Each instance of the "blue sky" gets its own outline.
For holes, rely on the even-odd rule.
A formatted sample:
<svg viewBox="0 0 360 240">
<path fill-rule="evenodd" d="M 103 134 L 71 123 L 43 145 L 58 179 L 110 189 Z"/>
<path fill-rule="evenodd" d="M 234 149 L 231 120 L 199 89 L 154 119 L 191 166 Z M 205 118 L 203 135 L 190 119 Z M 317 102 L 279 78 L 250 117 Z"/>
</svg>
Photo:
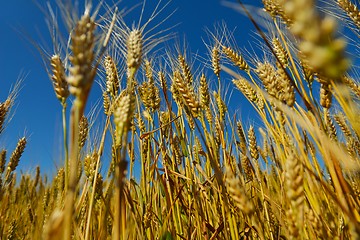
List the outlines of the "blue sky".
<svg viewBox="0 0 360 240">
<path fill-rule="evenodd" d="M 4 133 L 0 137 L 0 149 L 9 149 L 8 157 L 15 147 L 17 140 L 25 134 L 28 138 L 28 144 L 18 168 L 24 172 L 32 173 L 37 165 L 41 166 L 43 172 L 51 174 L 55 172 L 55 166 L 61 163 L 60 148 L 62 140 L 61 129 L 61 107 L 54 94 L 52 85 L 43 66 L 39 53 L 33 45 L 29 42 L 29 38 L 40 44 L 47 43 L 50 47 L 49 32 L 47 28 L 44 15 L 32 0 L 13 0 L 11 1 L 3 1 L 0 10 L 0 30 L 1 34 L 0 41 L 0 102 L 4 101 L 11 87 L 19 77 L 25 76 L 20 93 L 12 112 L 15 114 Z M 249 38 L 253 28 L 247 18 L 232 9 L 223 5 L 220 0 L 173 0 L 166 9 L 165 14 L 177 9 L 173 16 L 163 26 L 179 25 L 172 30 L 180 37 L 181 41 L 185 38 L 191 52 L 197 52 L 202 55 L 208 54 L 202 39 L 207 39 L 205 28 L 213 29 L 214 24 L 224 20 L 231 30 L 237 25 L 237 43 L 239 47 L 248 46 L 246 41 L 253 40 Z M 101 97 L 99 87 L 95 83 L 89 104 L 94 104 Z M 132 6 L 140 1 L 123 0 L 119 6 Z M 37 0 L 44 7 L 45 1 Z M 51 0 L 50 3 L 55 7 L 55 1 Z M 138 20 L 138 16 L 134 16 L 134 21 Z M 259 7 L 260 0 L 256 1 Z M 255 4 L 253 0 L 248 2 Z M 150 6 L 152 1 L 148 0 Z"/>
</svg>

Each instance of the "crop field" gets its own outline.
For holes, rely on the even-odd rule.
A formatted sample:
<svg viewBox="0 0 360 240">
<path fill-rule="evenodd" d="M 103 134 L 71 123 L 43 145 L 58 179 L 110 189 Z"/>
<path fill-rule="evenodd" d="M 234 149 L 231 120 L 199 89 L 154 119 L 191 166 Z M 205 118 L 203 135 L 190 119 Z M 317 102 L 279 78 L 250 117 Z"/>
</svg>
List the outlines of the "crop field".
<svg viewBox="0 0 360 240">
<path fill-rule="evenodd" d="M 63 159 L 54 176 L 46 176 L 39 165 L 34 173 L 20 173 L 17 169 L 28 142 L 28 136 L 20 137 L 15 149 L 7 149 L 0 145 L 0 239 L 85 239 L 159 239 L 163 240 L 178 239 L 360 239 L 360 101 L 359 62 L 360 14 L 355 1 L 345 0 L 316 1 L 312 0 L 262 0 L 262 10 L 257 12 L 249 11 L 252 7 L 239 1 L 228 4 L 250 19 L 256 38 L 249 38 L 257 50 L 246 51 L 237 45 L 237 38 L 224 22 L 208 32 L 208 39 L 203 41 L 208 51 L 196 58 L 181 42 L 174 48 L 169 47 L 176 37 L 176 27 L 169 29 L 162 26 L 168 19 L 158 19 L 157 14 L 168 10 L 166 2 L 159 1 L 150 18 L 139 24 L 128 24 L 123 17 L 126 13 L 105 1 L 78 9 L 79 4 L 66 5 L 59 1 L 57 7 L 60 17 L 49 19 L 53 36 L 53 53 L 41 52 L 41 46 L 37 46 L 55 93 L 62 118 L 61 147 Z M 17 115 L 13 108 L 21 94 L 22 81 L 15 82 L 6 99 L 0 99 L 0 138 L 5 135 L 4 130 Z M 251 120 L 245 121 L 230 109 L 234 101 L 228 101 L 228 92 L 234 92 L 251 106 Z M 89 92 L 96 85 L 102 88 L 101 103 L 89 109 Z M 60 32 L 61 26 L 65 26 L 68 32 Z M 139 7 L 147 10 L 145 3 Z"/>
</svg>

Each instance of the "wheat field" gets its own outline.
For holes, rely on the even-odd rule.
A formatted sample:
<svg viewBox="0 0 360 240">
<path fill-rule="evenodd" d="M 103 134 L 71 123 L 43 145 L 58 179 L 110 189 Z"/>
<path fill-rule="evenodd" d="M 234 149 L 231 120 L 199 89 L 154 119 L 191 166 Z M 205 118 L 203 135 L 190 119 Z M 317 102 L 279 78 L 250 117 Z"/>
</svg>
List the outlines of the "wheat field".
<svg viewBox="0 0 360 240">
<path fill-rule="evenodd" d="M 360 31 L 360 12 L 355 3 L 349 0 L 333 0 L 326 2 L 310 0 L 262 0 L 263 14 L 249 13 L 248 8 L 238 0 L 228 5 L 238 9 L 251 20 L 259 41 L 253 44 L 261 49 L 256 56 L 238 47 L 235 37 L 225 24 L 208 33 L 209 39 L 204 59 L 193 60 L 190 52 L 180 47 L 166 50 L 166 43 L 174 38 L 173 29 L 163 29 L 159 19 L 155 35 L 148 31 L 149 20 L 142 25 L 126 25 L 122 10 L 105 2 L 97 6 L 86 5 L 79 16 L 72 8 L 64 8 L 59 0 L 59 7 L 68 30 L 61 50 L 42 55 L 56 97 L 61 105 L 63 150 L 64 158 L 54 177 L 47 177 L 38 166 L 35 174 L 19 174 L 16 170 L 28 141 L 27 137 L 19 138 L 15 150 L 0 148 L 0 239 L 200 239 L 360 239 L 360 87 L 356 54 L 349 54 L 349 46 L 358 50 Z M 253 120 L 245 122 L 231 111 L 225 87 L 229 82 L 232 90 L 242 95 L 250 104 L 254 113 Z M 0 138 L 7 125 L 11 110 L 19 95 L 22 82 L 18 82 L 5 100 L 0 100 Z M 90 89 L 99 84 L 103 92 L 101 105 L 89 110 L 87 106 Z M 166 3 L 160 2 L 154 14 L 165 9 Z M 52 19 L 53 29 L 59 29 L 57 19 Z"/>
</svg>

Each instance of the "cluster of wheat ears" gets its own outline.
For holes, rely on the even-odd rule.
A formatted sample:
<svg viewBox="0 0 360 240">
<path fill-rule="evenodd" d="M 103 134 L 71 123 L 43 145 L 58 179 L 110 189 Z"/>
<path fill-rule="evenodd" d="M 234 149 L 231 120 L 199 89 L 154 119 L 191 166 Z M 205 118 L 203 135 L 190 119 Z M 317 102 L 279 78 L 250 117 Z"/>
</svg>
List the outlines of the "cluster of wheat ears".
<svg viewBox="0 0 360 240">
<path fill-rule="evenodd" d="M 127 26 L 122 16 L 123 12 L 104 3 L 96 8 L 88 7 L 80 17 L 59 3 L 68 27 L 69 37 L 58 51 L 44 56 L 56 95 L 62 107 L 64 160 L 51 181 L 36 168 L 36 173 L 17 176 L 15 171 L 27 142 L 26 137 L 20 139 L 10 158 L 6 149 L 0 150 L 0 239 L 275 239 L 360 239 L 360 129 L 359 112 L 360 86 L 356 79 L 356 57 L 348 57 L 346 40 L 356 44 L 360 35 L 360 13 L 355 4 L 348 0 L 332 1 L 321 10 L 313 0 L 263 0 L 263 16 L 249 16 L 262 43 L 262 52 L 256 57 L 249 57 L 236 46 L 235 36 L 222 25 L 209 35 L 207 59 L 195 63 L 186 49 L 166 50 L 163 55 L 159 44 L 172 37 L 159 25 L 155 34 L 148 31 L 149 25 L 165 7 L 159 4 L 147 22 L 142 25 Z M 229 111 L 223 90 L 227 83 L 246 98 L 253 108 L 255 125 L 245 124 Z M 0 135 L 8 122 L 9 113 L 18 94 L 17 84 L 6 100 L 0 103 Z M 102 105 L 87 112 L 86 103 L 94 81 L 98 81 L 103 88 Z M 341 20 L 353 37 L 341 36 L 337 27 L 337 19 Z M 105 8 L 105 14 L 100 14 L 100 8 Z M 54 30 L 58 26 L 53 18 Z M 237 7 L 245 7 L 239 2 Z"/>
</svg>

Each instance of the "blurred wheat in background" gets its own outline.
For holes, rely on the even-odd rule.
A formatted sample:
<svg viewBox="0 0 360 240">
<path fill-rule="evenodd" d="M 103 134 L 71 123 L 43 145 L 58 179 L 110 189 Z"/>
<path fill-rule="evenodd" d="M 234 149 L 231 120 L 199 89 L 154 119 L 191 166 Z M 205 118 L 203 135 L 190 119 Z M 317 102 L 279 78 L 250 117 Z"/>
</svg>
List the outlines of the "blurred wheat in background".
<svg viewBox="0 0 360 240">
<path fill-rule="evenodd" d="M 58 7 L 68 31 L 64 41 L 58 42 L 54 39 L 55 50 L 50 54 L 42 54 L 57 98 L 62 106 L 63 150 L 64 159 L 55 176 L 48 178 L 38 167 L 35 174 L 19 174 L 16 170 L 27 143 L 27 136 L 19 139 L 15 149 L 0 149 L 0 239 L 266 239 L 360 239 L 360 88 L 357 71 L 357 59 L 347 54 L 348 42 L 357 44 L 360 33 L 360 13 L 355 3 L 348 0 L 330 1 L 326 3 L 309 0 L 263 0 L 262 14 L 250 13 L 240 1 L 227 4 L 247 15 L 253 22 L 259 41 L 253 44 L 257 49 L 253 56 L 237 47 L 235 35 L 224 24 L 209 32 L 208 52 L 203 54 L 206 59 L 192 59 L 189 50 L 181 47 L 167 48 L 166 42 L 174 39 L 173 30 L 163 26 L 167 19 L 158 19 L 158 14 L 167 10 L 167 3 L 159 2 L 149 19 L 127 24 L 123 17 L 126 12 L 104 2 L 98 6 L 88 4 L 77 14 L 76 4 L 66 7 L 59 2 Z M 228 97 L 224 91 L 227 82 L 250 102 L 254 112 L 252 123 L 244 122 L 230 111 Z M 21 86 L 20 80 L 0 104 L 0 135 L 7 126 L 11 111 Z M 103 90 L 101 107 L 87 107 L 89 93 L 95 81 Z M 51 23 L 56 31 L 60 23 L 54 18 Z M 141 12 L 148 11 L 143 3 Z"/>
</svg>

